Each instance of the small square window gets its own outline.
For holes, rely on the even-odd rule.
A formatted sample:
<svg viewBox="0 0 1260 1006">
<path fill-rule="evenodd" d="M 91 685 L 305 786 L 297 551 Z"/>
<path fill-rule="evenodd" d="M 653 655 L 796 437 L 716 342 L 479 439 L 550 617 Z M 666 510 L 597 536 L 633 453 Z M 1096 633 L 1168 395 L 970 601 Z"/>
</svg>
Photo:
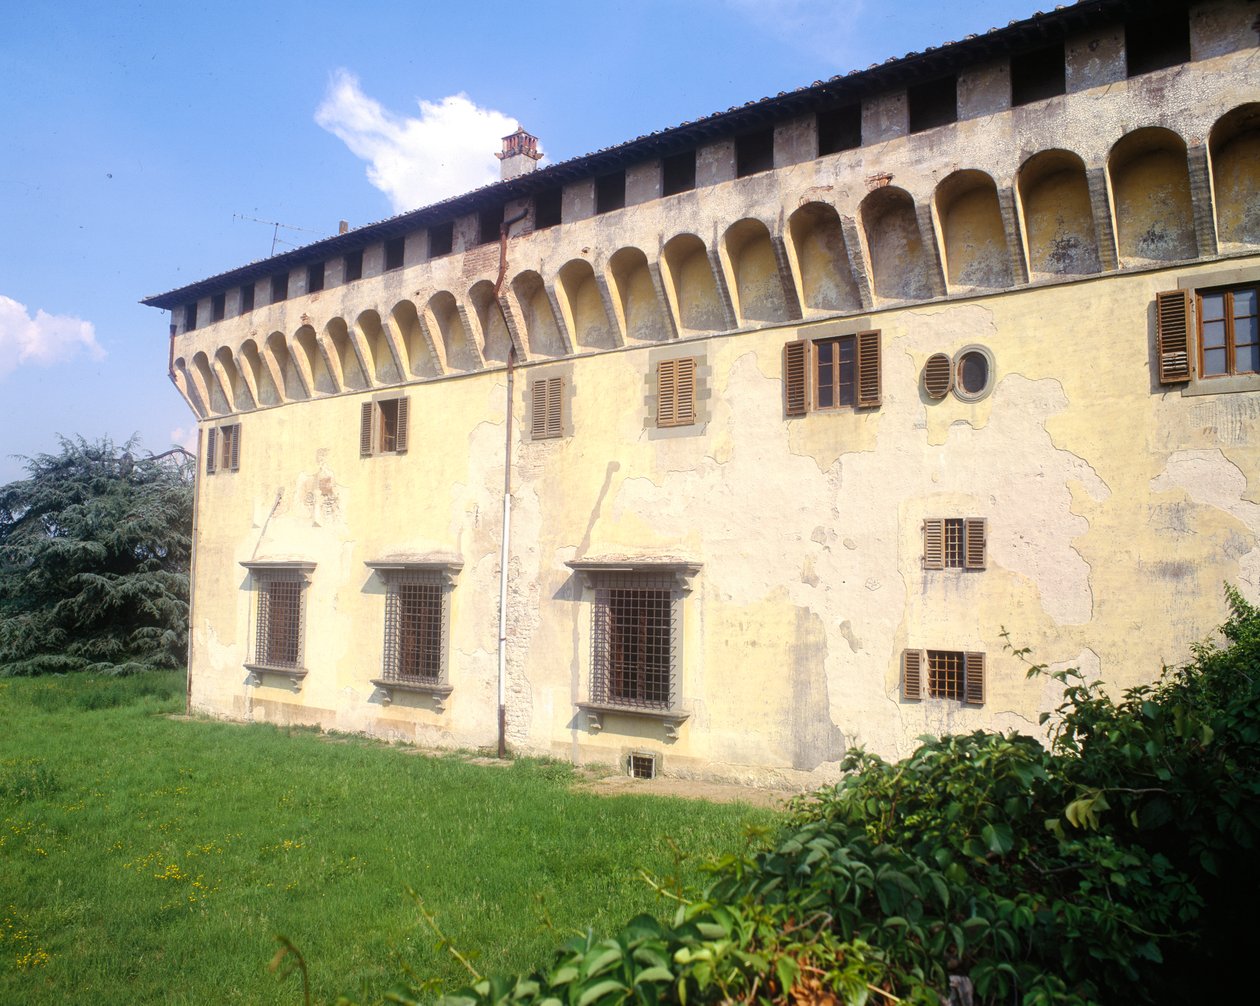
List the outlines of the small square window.
<svg viewBox="0 0 1260 1006">
<path fill-rule="evenodd" d="M 1064 46 L 1061 42 L 1056 44 L 1012 57 L 1010 65 L 1010 76 L 1013 107 L 1064 94 L 1066 90 Z"/>
<path fill-rule="evenodd" d="M 226 293 L 219 293 L 211 296 L 211 322 L 217 322 L 221 321 L 225 318 L 226 300 Z"/>
<path fill-rule="evenodd" d="M 404 264 L 405 248 L 405 237 L 398 237 L 384 242 L 384 271 L 394 271 L 402 268 Z"/>
<path fill-rule="evenodd" d="M 325 283 L 325 264 L 321 262 L 309 266 L 307 272 L 307 292 L 311 293 L 323 291 Z"/>
<path fill-rule="evenodd" d="M 662 195 L 667 196 L 696 189 L 696 151 L 688 150 L 662 159 Z"/>
<path fill-rule="evenodd" d="M 436 258 L 450 254 L 453 249 L 453 221 L 428 228 L 428 255 L 430 259 Z"/>
<path fill-rule="evenodd" d="M 985 703 L 986 692 L 985 653 L 973 651 L 915 650 L 903 650 L 901 662 L 902 699 L 917 701 L 925 698 L 953 700 L 977 707 Z"/>
<path fill-rule="evenodd" d="M 363 274 L 363 253 L 361 249 L 345 254 L 343 261 L 343 270 L 344 282 L 349 283 L 361 279 Z"/>
<path fill-rule="evenodd" d="M 504 209 L 501 205 L 493 208 L 483 209 L 478 215 L 478 236 L 480 244 L 496 242 L 500 239 L 500 230 L 504 217 Z"/>
<path fill-rule="evenodd" d="M 1206 290 L 1197 292 L 1199 349 L 1198 356 L 1198 375 L 1202 378 L 1211 378 L 1260 374 L 1260 286 L 1251 285 L 1224 289 Z"/>
<path fill-rule="evenodd" d="M 206 475 L 212 475 L 219 471 L 238 472 L 240 464 L 240 423 L 216 427 L 210 427 L 207 432 L 205 467 Z"/>
<path fill-rule="evenodd" d="M 625 207 L 625 171 L 619 171 L 599 177 L 595 181 L 595 213 L 600 214 L 621 209 Z"/>
<path fill-rule="evenodd" d="M 361 405 L 360 456 L 365 457 L 384 454 L 404 454 L 408 445 L 409 400 L 406 396 L 366 402 Z"/>
<path fill-rule="evenodd" d="M 829 411 L 844 408 L 875 408 L 882 403 L 881 337 L 877 330 L 814 340 L 798 340 L 787 343 L 784 348 L 784 412 L 787 417 L 803 416 L 812 410 Z"/>
<path fill-rule="evenodd" d="M 907 90 L 907 102 L 909 114 L 909 133 L 916 133 L 957 121 L 957 77 L 951 76 L 911 86 Z"/>
<path fill-rule="evenodd" d="M 538 193 L 534 198 L 534 230 L 539 230 L 559 225 L 562 221 L 562 190 L 558 188 Z"/>
<path fill-rule="evenodd" d="M 277 303 L 285 301 L 288 297 L 289 277 L 288 273 L 274 275 L 271 280 L 271 303 Z"/>
<path fill-rule="evenodd" d="M 861 143 L 861 109 L 859 104 L 853 104 L 817 113 L 818 155 L 822 156 L 860 147 Z"/>
<path fill-rule="evenodd" d="M 925 519 L 923 523 L 923 567 L 930 570 L 953 569 L 986 569 L 987 521 L 983 518 L 976 517 L 958 518 L 944 518 L 934 517 Z"/>
<path fill-rule="evenodd" d="M 856 401 L 856 337 L 850 335 L 816 341 L 813 346 L 815 389 L 815 408 L 822 410 L 844 407 L 852 407 Z"/>
<path fill-rule="evenodd" d="M 255 283 L 250 283 L 241 286 L 240 291 L 240 313 L 243 314 L 254 311 L 255 302 Z"/>
<path fill-rule="evenodd" d="M 738 137 L 735 141 L 736 161 L 736 176 L 742 178 L 774 168 L 774 138 L 773 129 L 765 129 Z"/>
</svg>

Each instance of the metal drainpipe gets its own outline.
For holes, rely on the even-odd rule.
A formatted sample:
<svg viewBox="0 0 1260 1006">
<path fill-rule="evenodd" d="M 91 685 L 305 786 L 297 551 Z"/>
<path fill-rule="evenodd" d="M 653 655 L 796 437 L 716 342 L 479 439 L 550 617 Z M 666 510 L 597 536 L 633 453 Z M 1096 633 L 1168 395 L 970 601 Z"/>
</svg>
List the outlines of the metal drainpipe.
<svg viewBox="0 0 1260 1006">
<path fill-rule="evenodd" d="M 513 435 L 514 372 L 516 349 L 513 341 L 509 347 L 507 363 L 507 389 L 505 411 L 504 487 L 503 491 L 501 537 L 497 697 L 497 755 L 501 759 L 506 757 L 506 659 L 508 570 L 510 537 L 511 459 Z M 494 291 L 497 303 L 507 268 L 507 243 L 509 228 L 527 215 L 527 209 L 502 222 L 500 228 L 500 263 Z"/>
</svg>

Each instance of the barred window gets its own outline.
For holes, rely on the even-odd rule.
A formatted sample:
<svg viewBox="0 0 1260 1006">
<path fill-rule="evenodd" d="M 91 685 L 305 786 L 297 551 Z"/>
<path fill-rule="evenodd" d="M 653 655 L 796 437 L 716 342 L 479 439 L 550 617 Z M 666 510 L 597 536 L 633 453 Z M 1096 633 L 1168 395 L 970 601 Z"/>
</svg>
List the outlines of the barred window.
<svg viewBox="0 0 1260 1006">
<path fill-rule="evenodd" d="M 903 698 L 911 700 L 926 698 L 957 700 L 969 705 L 983 705 L 985 701 L 985 656 L 983 652 L 968 651 L 918 650 L 908 649 L 903 651 L 901 665 Z M 922 672 L 926 668 L 926 683 Z"/>
<path fill-rule="evenodd" d="M 596 588 L 592 633 L 592 662 L 591 697 L 593 702 L 618 706 L 664 709 L 672 708 L 675 701 L 675 676 L 677 637 L 677 613 L 673 578 L 651 574 L 629 573 L 602 576 Z"/>
<path fill-rule="evenodd" d="M 366 565 L 377 572 L 386 585 L 382 670 L 373 683 L 390 695 L 393 690 L 427 692 L 443 696 L 452 690 L 447 683 L 450 613 L 450 599 L 455 577 L 462 565 L 456 556 L 430 558 L 369 561 Z"/>
<path fill-rule="evenodd" d="M 438 683 L 445 677 L 445 583 L 439 573 L 400 573 L 389 577 L 386 610 L 383 675 L 386 680 L 413 680 Z"/>
<path fill-rule="evenodd" d="M 923 568 L 928 569 L 984 569 L 987 564 L 986 552 L 987 542 L 987 522 L 985 518 L 970 517 L 964 518 L 934 518 L 923 520 Z"/>
<path fill-rule="evenodd" d="M 304 673 L 304 652 L 305 592 L 314 563 L 300 562 L 273 563 L 261 562 L 248 562 L 241 564 L 250 570 L 255 594 L 255 626 L 253 636 L 253 651 L 247 664 L 251 669 Z"/>
</svg>

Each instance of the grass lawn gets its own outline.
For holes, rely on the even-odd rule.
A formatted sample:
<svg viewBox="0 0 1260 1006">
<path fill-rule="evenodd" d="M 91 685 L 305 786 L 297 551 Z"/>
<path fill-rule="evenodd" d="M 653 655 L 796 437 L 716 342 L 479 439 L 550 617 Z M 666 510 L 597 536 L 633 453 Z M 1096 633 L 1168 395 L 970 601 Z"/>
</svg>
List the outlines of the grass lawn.
<svg viewBox="0 0 1260 1006">
<path fill-rule="evenodd" d="M 344 993 L 366 1002 L 377 1000 L 405 967 L 456 988 L 468 975 L 438 943 L 406 889 L 413 888 L 453 944 L 486 973 L 532 969 L 575 930 L 610 931 L 640 911 L 669 912 L 636 871 L 694 881 L 700 858 L 741 846 L 747 827 L 773 824 L 770 811 L 643 796 L 605 797 L 571 791 L 568 767 L 523 759 L 506 768 L 479 766 L 454 757 L 424 757 L 366 740 L 170 717 L 183 708 L 183 675 L 158 673 L 123 678 L 0 679 L 0 1003 L 111 1001 L 142 1003 L 301 1003 L 298 977 L 281 984 L 266 968 L 283 933 L 308 960 L 314 1001 L 331 1002 Z"/>
</svg>

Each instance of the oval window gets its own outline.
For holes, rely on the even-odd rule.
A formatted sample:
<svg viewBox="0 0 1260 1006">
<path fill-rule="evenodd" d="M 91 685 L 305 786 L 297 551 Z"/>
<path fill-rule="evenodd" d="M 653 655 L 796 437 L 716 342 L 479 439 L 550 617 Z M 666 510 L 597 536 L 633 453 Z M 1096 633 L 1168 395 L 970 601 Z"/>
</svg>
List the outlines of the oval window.
<svg viewBox="0 0 1260 1006">
<path fill-rule="evenodd" d="M 994 366 L 991 353 L 983 347 L 969 345 L 956 354 L 954 364 L 954 381 L 953 390 L 960 399 L 967 401 L 976 401 L 986 396 L 992 388 Z"/>
</svg>

